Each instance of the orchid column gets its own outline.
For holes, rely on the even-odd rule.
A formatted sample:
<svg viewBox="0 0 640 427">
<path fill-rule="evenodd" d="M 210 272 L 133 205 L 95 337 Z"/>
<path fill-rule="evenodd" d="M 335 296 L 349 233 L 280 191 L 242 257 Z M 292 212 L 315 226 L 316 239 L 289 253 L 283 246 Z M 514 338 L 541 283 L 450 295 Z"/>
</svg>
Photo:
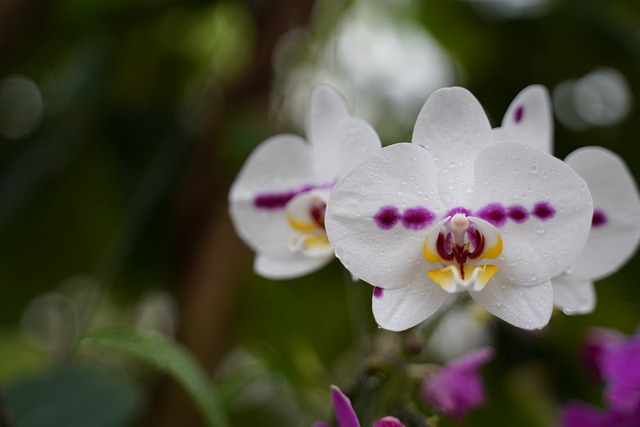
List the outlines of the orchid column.
<svg viewBox="0 0 640 427">
<path fill-rule="evenodd" d="M 471 93 L 461 87 L 437 90 L 427 101 L 417 119 L 412 142 L 396 144 L 383 149 L 351 172 L 334 188 L 327 207 L 326 227 L 337 256 L 352 273 L 378 288 L 373 297 L 373 313 L 380 326 L 393 330 L 407 329 L 427 319 L 456 294 L 466 292 L 488 311 L 514 325 L 528 329 L 540 328 L 548 323 L 553 305 L 553 291 L 550 280 L 567 269 L 582 249 L 588 236 L 592 217 L 592 200 L 585 182 L 565 163 L 529 145 L 495 141 L 490 124 L 481 106 Z"/>
</svg>

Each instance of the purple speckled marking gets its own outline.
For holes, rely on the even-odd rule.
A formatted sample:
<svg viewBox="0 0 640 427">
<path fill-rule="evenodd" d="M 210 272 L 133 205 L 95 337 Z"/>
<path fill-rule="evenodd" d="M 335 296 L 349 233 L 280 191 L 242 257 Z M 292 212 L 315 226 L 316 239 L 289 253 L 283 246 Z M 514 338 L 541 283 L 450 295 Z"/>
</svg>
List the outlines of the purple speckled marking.
<svg viewBox="0 0 640 427">
<path fill-rule="evenodd" d="M 468 216 L 480 218 L 490 223 L 496 227 L 503 227 L 509 219 L 518 224 L 526 222 L 532 215 L 543 221 L 549 220 L 555 216 L 556 210 L 549 202 L 542 201 L 535 204 L 530 212 L 524 206 L 517 204 L 505 207 L 499 203 L 490 203 L 475 212 L 463 207 L 456 207 L 448 211 L 442 218 L 450 217 L 458 213 Z M 425 207 L 418 206 L 406 209 L 402 215 L 397 207 L 388 205 L 379 209 L 373 218 L 380 229 L 387 230 L 393 228 L 399 221 L 406 229 L 415 230 L 421 230 L 432 224 L 437 215 Z M 604 212 L 595 210 L 592 227 L 602 226 L 606 220 Z"/>
<path fill-rule="evenodd" d="M 316 189 L 331 189 L 336 183 L 328 183 L 330 184 L 314 185 L 306 185 L 296 190 L 258 194 L 254 197 L 253 204 L 255 208 L 267 210 L 272 210 L 281 209 L 285 207 L 289 201 L 299 194 L 301 194 Z"/>
<path fill-rule="evenodd" d="M 493 225 L 497 227 L 503 226 L 506 222 L 507 218 L 507 214 L 504 207 L 498 203 L 492 203 L 487 205 L 478 211 L 475 216 L 476 216 L 489 222 Z"/>
<path fill-rule="evenodd" d="M 514 114 L 514 120 L 516 124 L 518 124 L 522 121 L 524 114 L 524 106 L 521 105 L 517 107 Z"/>
<path fill-rule="evenodd" d="M 378 299 L 382 298 L 384 293 L 384 289 L 376 286 L 374 286 L 373 295 L 376 299 Z"/>
<path fill-rule="evenodd" d="M 394 227 L 401 218 L 400 212 L 397 207 L 391 206 L 385 206 L 380 208 L 373 218 L 376 223 L 378 227 L 384 230 L 388 230 Z"/>
<path fill-rule="evenodd" d="M 556 212 L 554 208 L 547 202 L 539 202 L 534 205 L 534 207 L 531 213 L 539 219 L 543 221 L 550 219 L 554 216 Z"/>
<path fill-rule="evenodd" d="M 473 215 L 472 211 L 463 207 L 455 207 L 453 208 L 443 215 L 443 219 L 449 216 L 452 216 L 458 213 L 461 213 L 466 215 L 467 216 L 471 216 Z"/>
<path fill-rule="evenodd" d="M 602 226 L 606 224 L 607 220 L 606 214 L 601 210 L 597 209 L 595 209 L 593 213 L 592 220 L 592 225 L 591 223 L 592 228 L 597 228 Z"/>
<path fill-rule="evenodd" d="M 510 219 L 516 223 L 521 224 L 525 222 L 529 217 L 529 212 L 521 205 L 511 205 L 507 211 L 507 215 Z"/>
<path fill-rule="evenodd" d="M 405 228 L 415 230 L 419 230 L 423 229 L 432 223 L 436 216 L 436 215 L 427 209 L 423 207 L 418 206 L 416 207 L 409 208 L 404 211 L 401 219 L 402 223 Z"/>
</svg>

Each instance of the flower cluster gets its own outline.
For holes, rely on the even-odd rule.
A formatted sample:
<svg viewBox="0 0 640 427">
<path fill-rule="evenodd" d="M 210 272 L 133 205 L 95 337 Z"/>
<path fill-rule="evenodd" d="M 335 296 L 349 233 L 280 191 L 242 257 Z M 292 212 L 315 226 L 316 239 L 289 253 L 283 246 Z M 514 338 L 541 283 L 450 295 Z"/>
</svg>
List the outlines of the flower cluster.
<svg viewBox="0 0 640 427">
<path fill-rule="evenodd" d="M 256 251 L 255 271 L 268 278 L 291 278 L 317 270 L 336 256 L 353 275 L 375 286 L 372 311 L 380 327 L 396 331 L 407 329 L 430 317 L 460 293 L 466 293 L 489 312 L 513 325 L 527 329 L 541 328 L 548 323 L 554 304 L 568 313 L 585 313 L 594 309 L 593 281 L 612 273 L 627 261 L 640 241 L 640 201 L 634 180 L 621 159 L 607 150 L 595 147 L 579 149 L 563 161 L 552 156 L 552 118 L 548 93 L 540 86 L 531 86 L 518 95 L 509 108 L 500 127 L 493 130 L 479 102 L 468 90 L 456 87 L 438 90 L 427 100 L 416 121 L 411 143 L 397 143 L 381 149 L 380 140 L 371 126 L 350 114 L 343 98 L 327 86 L 319 86 L 310 97 L 307 132 L 309 143 L 292 135 L 280 135 L 267 140 L 252 154 L 230 191 L 231 216 L 241 237 Z"/>
<path fill-rule="evenodd" d="M 568 403 L 563 410 L 560 422 L 560 427 L 630 427 L 637 426 L 640 419 L 640 330 L 632 337 L 626 338 L 613 331 L 604 331 L 598 330 L 591 335 L 587 342 L 587 355 L 606 385 L 604 399 L 608 409 L 603 410 L 578 401 Z"/>
</svg>

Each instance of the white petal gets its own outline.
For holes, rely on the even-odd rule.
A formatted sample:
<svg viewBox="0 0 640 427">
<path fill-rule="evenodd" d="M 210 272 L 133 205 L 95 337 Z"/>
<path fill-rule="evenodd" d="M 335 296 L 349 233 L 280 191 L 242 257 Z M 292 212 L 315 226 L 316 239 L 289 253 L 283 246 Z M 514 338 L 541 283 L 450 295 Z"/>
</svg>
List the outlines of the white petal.
<svg viewBox="0 0 640 427">
<path fill-rule="evenodd" d="M 603 222 L 592 227 L 586 245 L 571 269 L 571 275 L 578 278 L 594 280 L 607 276 L 616 271 L 632 257 L 638 247 L 640 236 L 640 199 L 634 178 L 621 158 L 608 150 L 600 147 L 587 147 L 575 151 L 564 160 L 586 181 L 594 201 L 594 212 Z"/>
<path fill-rule="evenodd" d="M 570 276 L 564 274 L 552 279 L 554 304 L 565 312 L 564 313 L 569 315 L 590 313 L 595 309 L 596 297 L 594 289 L 593 282 L 587 280 L 575 279 Z"/>
<path fill-rule="evenodd" d="M 426 229 L 444 214 L 444 205 L 440 202 L 436 187 L 435 171 L 433 160 L 427 151 L 416 145 L 401 143 L 384 148 L 350 173 L 335 187 L 330 196 L 327 208 L 326 221 L 327 234 L 337 256 L 350 272 L 363 280 L 384 288 L 397 288 L 413 284 L 427 284 L 427 271 L 436 267 L 424 260 L 422 247 Z M 388 216 L 380 216 L 386 209 L 392 213 Z M 385 222 L 383 217 L 391 220 Z"/>
<path fill-rule="evenodd" d="M 424 146 L 432 155 L 435 161 L 438 175 L 438 183 L 443 200 L 449 207 L 463 204 L 466 199 L 467 190 L 473 187 L 473 161 L 479 151 L 488 144 L 493 142 L 491 127 L 487 117 L 481 105 L 470 92 L 463 88 L 456 87 L 437 90 L 431 95 L 419 113 L 413 133 L 412 142 Z"/>
<path fill-rule="evenodd" d="M 510 141 L 527 144 L 548 153 L 553 153 L 553 118 L 549 93 L 545 87 L 540 85 L 532 85 L 521 91 L 511 103 L 504 117 L 500 128 L 493 129 L 497 141 Z"/>
<path fill-rule="evenodd" d="M 378 151 L 381 147 L 380 139 L 374 129 L 366 122 L 359 118 L 351 116 L 345 98 L 329 86 L 321 85 L 314 88 L 310 98 L 310 104 L 307 119 L 307 135 L 313 146 L 314 165 L 317 175 L 324 177 L 328 180 L 336 180 L 342 177 L 370 155 Z"/>
<path fill-rule="evenodd" d="M 309 257 L 302 254 L 292 254 L 287 257 L 278 257 L 262 254 L 257 254 L 254 263 L 254 271 L 258 274 L 266 278 L 275 280 L 290 279 L 308 274 L 321 268 L 330 262 L 334 258 L 332 254 L 324 257 Z"/>
<path fill-rule="evenodd" d="M 288 244 L 292 231 L 288 224 L 284 210 L 284 203 L 280 208 L 276 202 L 270 209 L 268 199 L 276 200 L 280 197 L 297 192 L 309 185 L 323 184 L 313 177 L 310 148 L 302 138 L 291 135 L 278 135 L 264 141 L 250 155 L 232 186 L 229 194 L 230 214 L 237 232 L 242 239 L 255 251 L 275 256 L 287 256 L 290 252 Z"/>
<path fill-rule="evenodd" d="M 382 328 L 393 331 L 402 331 L 417 325 L 431 316 L 452 296 L 434 283 L 415 283 L 399 289 L 385 289 L 380 291 L 381 295 L 374 295 L 372 301 L 373 314 L 377 322 Z"/>
<path fill-rule="evenodd" d="M 516 285 L 537 285 L 557 276 L 569 267 L 583 247 L 590 229 L 592 213 L 592 201 L 585 182 L 565 163 L 528 145 L 502 142 L 493 144 L 482 151 L 476 160 L 476 192 L 470 196 L 472 209 L 478 217 L 483 207 L 497 202 L 506 212 L 516 205 L 530 213 L 523 221 L 516 221 L 508 217 L 499 228 L 503 241 L 503 253 L 495 262 L 499 269 L 497 274 Z"/>
<path fill-rule="evenodd" d="M 553 290 L 550 282 L 546 282 L 539 285 L 527 287 L 512 285 L 505 281 L 501 281 L 495 276 L 482 291 L 469 293 L 475 301 L 496 316 L 515 326 L 526 329 L 532 329 L 541 328 L 548 323 L 553 309 Z"/>
</svg>

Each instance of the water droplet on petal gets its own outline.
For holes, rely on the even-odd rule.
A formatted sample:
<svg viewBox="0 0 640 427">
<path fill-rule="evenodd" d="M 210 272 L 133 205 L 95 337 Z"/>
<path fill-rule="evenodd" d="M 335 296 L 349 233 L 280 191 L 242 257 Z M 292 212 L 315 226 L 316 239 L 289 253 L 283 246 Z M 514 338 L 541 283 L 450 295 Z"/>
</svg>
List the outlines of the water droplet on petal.
<svg viewBox="0 0 640 427">
<path fill-rule="evenodd" d="M 542 234 L 545 232 L 545 229 L 543 225 L 541 224 L 537 224 L 539 225 L 536 225 L 535 229 L 537 233 Z"/>
</svg>

